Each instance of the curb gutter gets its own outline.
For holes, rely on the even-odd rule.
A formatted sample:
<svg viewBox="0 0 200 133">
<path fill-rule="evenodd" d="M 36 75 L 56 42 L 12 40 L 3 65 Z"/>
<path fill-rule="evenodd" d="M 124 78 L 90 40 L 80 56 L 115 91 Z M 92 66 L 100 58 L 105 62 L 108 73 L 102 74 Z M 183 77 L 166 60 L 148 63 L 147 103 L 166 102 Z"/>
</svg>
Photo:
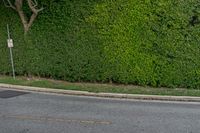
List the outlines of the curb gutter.
<svg viewBox="0 0 200 133">
<path fill-rule="evenodd" d="M 149 95 L 145 95 L 131 94 L 127 94 L 109 93 L 95 93 L 84 91 L 80 91 L 66 90 L 56 89 L 46 88 L 34 87 L 24 86 L 16 85 L 4 84 L 0 84 L 0 87 L 3 88 L 7 88 L 11 90 L 25 91 L 34 92 L 52 93 L 57 94 L 71 95 L 82 96 L 91 96 L 95 97 L 112 98 L 129 99 L 146 100 L 154 100 L 171 101 L 176 101 L 193 102 L 200 102 L 200 97 L 181 96 L 167 96 Z"/>
</svg>

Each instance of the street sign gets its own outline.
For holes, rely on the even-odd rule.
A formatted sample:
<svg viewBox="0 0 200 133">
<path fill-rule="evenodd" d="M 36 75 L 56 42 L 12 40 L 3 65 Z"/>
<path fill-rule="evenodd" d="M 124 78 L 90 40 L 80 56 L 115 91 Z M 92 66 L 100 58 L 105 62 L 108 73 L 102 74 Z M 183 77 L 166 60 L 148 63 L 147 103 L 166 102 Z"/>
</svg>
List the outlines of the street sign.
<svg viewBox="0 0 200 133">
<path fill-rule="evenodd" d="M 10 52 L 10 54 L 11 62 L 13 74 L 13 78 L 15 79 L 15 70 L 14 65 L 13 56 L 12 49 L 14 45 L 13 46 L 13 41 L 10 36 L 9 25 L 7 24 L 8 40 L 7 38 L 8 47 Z"/>
<path fill-rule="evenodd" d="M 13 46 L 13 40 L 11 39 L 7 39 L 8 46 L 9 48 L 13 48 L 14 44 Z"/>
</svg>

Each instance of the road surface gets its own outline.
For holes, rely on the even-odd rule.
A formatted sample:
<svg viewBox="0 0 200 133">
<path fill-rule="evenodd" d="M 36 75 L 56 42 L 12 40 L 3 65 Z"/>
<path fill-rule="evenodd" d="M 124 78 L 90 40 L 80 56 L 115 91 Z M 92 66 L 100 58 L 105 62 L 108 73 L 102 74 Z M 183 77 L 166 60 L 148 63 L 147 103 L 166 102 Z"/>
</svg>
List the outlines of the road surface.
<svg viewBox="0 0 200 133">
<path fill-rule="evenodd" d="M 0 133 L 200 133 L 200 103 L 167 102 L 151 101 L 144 101 L 112 99 L 88 97 L 58 95 L 38 93 L 29 93 L 8 98 L 11 92 L 9 91 L 5 92 L 6 89 L 0 88 Z"/>
</svg>

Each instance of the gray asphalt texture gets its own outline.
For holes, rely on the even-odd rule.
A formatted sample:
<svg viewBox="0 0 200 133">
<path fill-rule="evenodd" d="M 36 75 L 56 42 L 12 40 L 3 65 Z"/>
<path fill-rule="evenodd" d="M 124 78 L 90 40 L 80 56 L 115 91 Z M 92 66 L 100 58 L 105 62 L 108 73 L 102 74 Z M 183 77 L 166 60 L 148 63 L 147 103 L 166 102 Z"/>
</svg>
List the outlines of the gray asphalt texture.
<svg viewBox="0 0 200 133">
<path fill-rule="evenodd" d="M 0 97 L 0 133 L 200 133 L 200 103 L 167 102 L 151 101 L 145 101 L 127 100 L 99 98 L 90 97 L 70 96 L 48 94 L 36 93 L 30 93 L 28 94 L 5 99 Z"/>
</svg>

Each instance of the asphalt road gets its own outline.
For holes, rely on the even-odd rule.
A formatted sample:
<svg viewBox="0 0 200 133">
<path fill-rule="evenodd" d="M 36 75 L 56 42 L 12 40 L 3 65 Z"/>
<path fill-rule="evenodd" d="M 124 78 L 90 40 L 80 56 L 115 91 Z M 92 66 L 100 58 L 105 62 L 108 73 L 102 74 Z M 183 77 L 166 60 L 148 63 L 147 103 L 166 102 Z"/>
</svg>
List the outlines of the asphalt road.
<svg viewBox="0 0 200 133">
<path fill-rule="evenodd" d="M 36 93 L 27 94 L 9 98 L 0 98 L 0 133 L 200 133 L 200 103 L 166 102 L 143 101 L 112 99 L 106 99 L 87 97 L 69 96 L 48 94 Z M 0 89 L 0 94 L 4 90 Z"/>
</svg>

